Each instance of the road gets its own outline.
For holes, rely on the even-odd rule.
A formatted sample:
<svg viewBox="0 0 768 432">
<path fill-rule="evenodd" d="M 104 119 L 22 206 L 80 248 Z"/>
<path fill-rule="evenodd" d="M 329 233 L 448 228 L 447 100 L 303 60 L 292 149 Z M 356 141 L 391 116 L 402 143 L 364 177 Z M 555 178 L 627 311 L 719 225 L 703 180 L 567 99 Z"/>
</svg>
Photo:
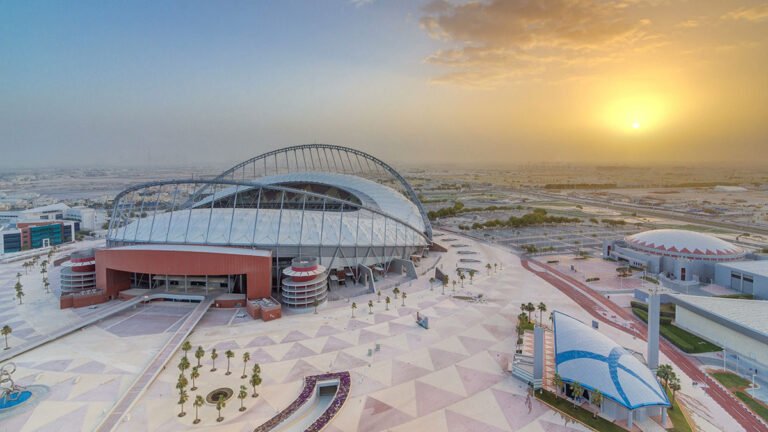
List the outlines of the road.
<svg viewBox="0 0 768 432">
<path fill-rule="evenodd" d="M 566 275 L 547 265 L 537 261 L 521 258 L 522 265 L 528 270 L 545 280 L 568 296 L 597 319 L 609 325 L 646 341 L 646 324 L 637 319 L 633 314 L 598 294 L 586 285 Z M 706 384 L 705 392 L 730 414 L 747 432 L 768 432 L 768 426 L 724 388 L 702 371 L 694 361 L 663 338 L 660 341 L 660 349 L 669 359 L 694 381 Z M 632 324 L 627 327 L 621 325 L 603 315 L 604 310 Z M 531 263 L 544 270 L 537 270 L 532 267 Z"/>
</svg>

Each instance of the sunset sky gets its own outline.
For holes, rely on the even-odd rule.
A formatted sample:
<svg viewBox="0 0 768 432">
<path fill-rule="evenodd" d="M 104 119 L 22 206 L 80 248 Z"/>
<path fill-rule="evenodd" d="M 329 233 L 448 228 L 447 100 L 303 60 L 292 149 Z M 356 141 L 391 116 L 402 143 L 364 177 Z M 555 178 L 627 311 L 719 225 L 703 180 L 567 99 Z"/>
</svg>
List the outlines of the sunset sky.
<svg viewBox="0 0 768 432">
<path fill-rule="evenodd" d="M 744 163 L 768 166 L 768 2 L 737 0 L 627 0 L 615 2 L 589 0 L 503 1 L 316 0 L 298 1 L 155 1 L 108 2 L 98 1 L 0 1 L 0 167 L 76 164 L 155 165 L 234 162 L 280 146 L 319 142 L 359 148 L 396 163 L 441 162 L 500 165 L 535 162 L 674 164 Z"/>
</svg>

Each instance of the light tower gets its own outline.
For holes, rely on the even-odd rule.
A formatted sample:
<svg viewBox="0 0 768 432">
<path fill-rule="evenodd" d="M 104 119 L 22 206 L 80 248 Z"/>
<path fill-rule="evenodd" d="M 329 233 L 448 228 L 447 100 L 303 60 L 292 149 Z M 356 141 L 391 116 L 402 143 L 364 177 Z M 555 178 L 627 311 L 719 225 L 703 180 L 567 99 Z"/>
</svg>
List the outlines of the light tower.
<svg viewBox="0 0 768 432">
<path fill-rule="evenodd" d="M 653 286 L 649 292 L 648 303 L 648 330 L 647 339 L 648 343 L 647 354 L 647 364 L 650 369 L 655 372 L 657 370 L 659 362 L 659 337 L 660 315 L 660 297 L 657 286 Z"/>
</svg>

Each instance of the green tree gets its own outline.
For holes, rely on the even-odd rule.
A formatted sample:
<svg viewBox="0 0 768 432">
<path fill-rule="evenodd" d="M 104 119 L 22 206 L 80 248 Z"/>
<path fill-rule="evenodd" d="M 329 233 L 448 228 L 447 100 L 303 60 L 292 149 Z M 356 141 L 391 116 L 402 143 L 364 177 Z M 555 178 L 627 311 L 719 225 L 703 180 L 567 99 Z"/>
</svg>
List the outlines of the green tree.
<svg viewBox="0 0 768 432">
<path fill-rule="evenodd" d="M 220 395 L 216 402 L 216 407 L 218 414 L 216 421 L 219 422 L 223 421 L 224 419 L 221 414 L 221 410 L 226 407 L 226 402 L 223 395 Z"/>
<path fill-rule="evenodd" d="M 431 277 L 429 280 L 430 287 L 430 291 L 433 291 L 433 287 L 436 280 L 434 277 Z"/>
<path fill-rule="evenodd" d="M 317 309 L 320 304 L 319 300 L 316 298 L 314 298 L 312 303 L 314 310 L 314 314 L 316 314 L 318 313 Z"/>
<path fill-rule="evenodd" d="M 377 290 L 377 302 L 380 303 L 381 301 L 382 292 L 379 290 Z"/>
<path fill-rule="evenodd" d="M 670 378 L 674 373 L 672 366 L 668 364 L 662 364 L 657 368 L 656 375 L 662 382 L 665 388 L 667 388 L 668 382 Z"/>
<path fill-rule="evenodd" d="M 247 396 L 248 396 L 247 389 L 244 385 L 241 385 L 238 394 L 238 399 L 240 399 L 241 403 L 241 405 L 239 409 L 240 412 L 247 410 L 244 406 L 244 401 Z"/>
<path fill-rule="evenodd" d="M 201 365 L 201 360 L 205 355 L 205 350 L 201 347 L 203 346 L 198 346 L 197 350 L 196 350 L 194 355 L 197 360 L 197 366 L 200 367 Z"/>
<path fill-rule="evenodd" d="M 457 283 L 456 280 L 452 280 L 452 290 L 455 295 L 456 287 Z"/>
<path fill-rule="evenodd" d="M 184 410 L 184 405 L 188 400 L 189 396 L 185 390 L 181 390 L 178 403 L 180 406 L 180 412 L 177 417 L 183 417 L 187 414 Z"/>
<path fill-rule="evenodd" d="M 474 269 L 470 269 L 469 272 L 470 284 L 473 284 L 473 279 L 476 272 Z"/>
<path fill-rule="evenodd" d="M 590 395 L 590 403 L 592 403 L 597 409 L 593 414 L 593 418 L 597 416 L 597 413 L 599 413 L 603 402 L 603 397 L 602 393 L 598 390 L 594 390 Z"/>
<path fill-rule="evenodd" d="M 526 309 L 525 309 L 528 314 L 528 320 L 529 322 L 533 322 L 532 318 L 531 317 L 531 313 L 535 312 L 536 310 L 536 308 L 534 304 L 530 302 L 526 304 Z"/>
<path fill-rule="evenodd" d="M 195 409 L 195 419 L 192 424 L 196 424 L 200 423 L 199 414 L 199 408 L 203 406 L 205 402 L 204 398 L 200 395 L 196 395 L 196 396 L 193 402 L 193 405 Z"/>
<path fill-rule="evenodd" d="M 19 280 L 15 285 L 15 292 L 16 292 L 15 296 L 19 301 L 19 305 L 21 305 L 23 296 L 25 295 L 23 291 L 23 286 Z"/>
<path fill-rule="evenodd" d="M 186 357 L 182 357 L 179 363 L 178 368 L 181 372 L 182 373 L 184 373 L 190 367 L 190 363 Z"/>
<path fill-rule="evenodd" d="M 558 373 L 555 373 L 552 379 L 552 384 L 556 389 L 556 393 L 559 397 L 559 395 L 562 389 L 563 383 L 563 381 L 561 377 Z"/>
<path fill-rule="evenodd" d="M 576 404 L 579 399 L 580 399 L 582 395 L 584 390 L 582 385 L 578 382 L 574 382 L 571 384 L 571 388 L 573 396 L 573 405 L 575 409 Z"/>
<path fill-rule="evenodd" d="M 351 315 L 353 319 L 355 316 L 355 310 L 357 309 L 357 305 L 354 301 L 351 306 L 352 313 Z"/>
<path fill-rule="evenodd" d="M 216 348 L 212 348 L 211 352 L 212 366 L 211 372 L 215 372 L 217 370 L 215 366 L 215 361 L 218 357 L 218 354 Z"/>
<path fill-rule="evenodd" d="M 180 374 L 178 380 L 177 379 L 176 389 L 179 390 L 180 395 L 184 390 L 185 390 L 188 385 L 188 381 L 184 374 L 182 374 L 184 373 Z"/>
<path fill-rule="evenodd" d="M 389 306 L 391 302 L 391 300 L 389 296 L 388 295 L 385 299 L 385 310 L 388 311 L 389 311 Z"/>
<path fill-rule="evenodd" d="M 8 344 L 8 337 L 12 332 L 12 328 L 8 325 L 4 325 L 0 331 L 5 340 L 5 346 L 4 350 L 6 350 L 10 349 L 9 345 Z"/>
<path fill-rule="evenodd" d="M 244 352 L 242 357 L 243 359 L 243 372 L 241 376 L 241 379 L 246 379 L 247 377 L 246 370 L 247 364 L 250 360 L 251 358 L 250 353 L 246 351 L 247 352 Z"/>
<path fill-rule="evenodd" d="M 490 263 L 487 263 L 485 267 L 487 271 L 487 274 L 490 275 L 492 267 Z"/>
<path fill-rule="evenodd" d="M 46 293 L 50 293 L 49 287 L 50 285 L 49 281 L 47 277 L 44 277 L 43 279 L 43 283 L 45 290 Z"/>
<path fill-rule="evenodd" d="M 542 325 L 543 325 L 543 321 L 542 314 L 547 311 L 547 305 L 542 302 L 541 302 L 537 305 L 537 309 L 539 312 L 540 317 L 539 324 Z"/>
<path fill-rule="evenodd" d="M 407 293 L 406 292 L 402 292 L 402 306 L 405 307 L 405 301 L 407 297 Z"/>
<path fill-rule="evenodd" d="M 254 398 L 258 397 L 258 393 L 256 391 L 256 387 L 263 383 L 260 375 L 261 371 L 259 364 L 254 364 L 249 382 L 253 389 L 252 397 Z"/>
<path fill-rule="evenodd" d="M 186 358 L 188 357 L 188 353 L 192 348 L 192 347 L 191 343 L 187 340 L 182 344 L 181 349 L 184 353 L 184 357 Z"/>
<path fill-rule="evenodd" d="M 449 279 L 447 275 L 444 275 L 441 281 L 442 289 L 442 295 L 445 295 L 445 289 L 449 282 Z"/>
<path fill-rule="evenodd" d="M 200 377 L 200 371 L 198 366 L 194 366 L 196 367 L 193 367 L 190 373 L 190 377 L 192 381 L 192 386 L 189 390 L 193 391 L 197 390 L 196 382 L 194 381 Z"/>
<path fill-rule="evenodd" d="M 394 289 L 393 290 L 394 299 L 398 299 L 398 296 L 400 292 L 399 285 L 400 284 L 396 285 Z"/>
<path fill-rule="evenodd" d="M 233 351 L 232 350 L 228 350 L 226 351 L 225 352 L 225 356 L 227 360 L 227 369 L 225 375 L 230 375 L 231 373 L 230 368 L 230 364 L 231 360 L 234 356 L 235 355 Z"/>
<path fill-rule="evenodd" d="M 676 392 L 680 390 L 681 389 L 681 385 L 680 380 L 677 376 L 672 376 L 669 380 L 668 386 L 669 388 L 672 392 L 672 398 L 674 401 L 676 394 Z M 671 409 L 674 409 L 673 405 Z"/>
<path fill-rule="evenodd" d="M 493 265 L 494 269 L 494 273 L 496 273 L 497 269 L 497 265 L 499 264 L 495 263 Z"/>
<path fill-rule="evenodd" d="M 459 278 L 461 282 L 461 287 L 464 288 L 464 281 L 466 278 L 465 274 L 462 271 L 459 275 Z"/>
<path fill-rule="evenodd" d="M 374 301 L 370 300 L 368 301 L 369 313 L 369 314 L 373 314 L 373 302 Z"/>
</svg>

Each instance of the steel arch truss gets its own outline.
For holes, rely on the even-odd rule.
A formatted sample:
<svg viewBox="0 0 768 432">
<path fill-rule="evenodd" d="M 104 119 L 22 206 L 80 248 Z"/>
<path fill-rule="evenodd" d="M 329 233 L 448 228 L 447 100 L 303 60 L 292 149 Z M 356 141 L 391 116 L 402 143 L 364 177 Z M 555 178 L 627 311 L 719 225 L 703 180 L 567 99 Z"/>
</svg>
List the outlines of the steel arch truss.
<svg viewBox="0 0 768 432">
<path fill-rule="evenodd" d="M 271 175 L 310 171 L 349 174 L 373 179 L 381 183 L 388 183 L 403 194 L 416 205 L 424 223 L 424 233 L 431 242 L 432 236 L 432 228 L 427 213 L 414 190 L 404 177 L 393 168 L 381 160 L 367 153 L 347 147 L 325 144 L 307 144 L 282 148 L 268 152 L 247 160 L 234 166 L 217 176 L 214 180 L 249 181 L 256 181 L 261 177 Z M 209 193 L 206 187 L 198 191 L 196 198 Z"/>
</svg>

